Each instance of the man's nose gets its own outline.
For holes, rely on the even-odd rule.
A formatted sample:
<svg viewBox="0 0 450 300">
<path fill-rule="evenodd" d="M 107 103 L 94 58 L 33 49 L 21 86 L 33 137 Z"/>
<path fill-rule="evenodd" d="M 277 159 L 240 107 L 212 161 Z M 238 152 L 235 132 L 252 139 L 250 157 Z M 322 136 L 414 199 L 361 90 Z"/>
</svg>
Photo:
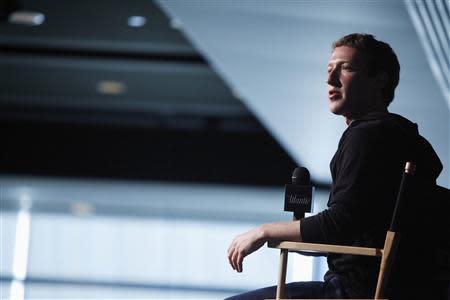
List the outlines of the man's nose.
<svg viewBox="0 0 450 300">
<path fill-rule="evenodd" d="M 327 84 L 332 85 L 330 86 L 340 87 L 340 82 L 337 70 L 332 70 L 328 73 L 327 80 Z"/>
</svg>

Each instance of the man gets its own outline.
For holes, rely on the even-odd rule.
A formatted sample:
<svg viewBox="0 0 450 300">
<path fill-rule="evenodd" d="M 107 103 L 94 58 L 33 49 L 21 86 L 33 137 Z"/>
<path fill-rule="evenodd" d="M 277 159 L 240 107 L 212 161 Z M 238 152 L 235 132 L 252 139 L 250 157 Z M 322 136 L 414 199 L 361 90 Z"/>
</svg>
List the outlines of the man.
<svg viewBox="0 0 450 300">
<path fill-rule="evenodd" d="M 350 34 L 333 43 L 333 50 L 328 65 L 328 103 L 331 113 L 343 116 L 348 127 L 342 135 L 337 151 L 330 164 L 333 182 L 327 209 L 316 215 L 297 221 L 264 224 L 234 238 L 228 250 L 228 259 L 233 269 L 242 273 L 242 263 L 245 256 L 257 250 L 266 242 L 273 239 L 372 247 L 382 247 L 392 214 L 405 161 L 414 161 L 418 167 L 417 174 L 427 186 L 432 186 L 442 169 L 442 164 L 429 143 L 418 134 L 417 125 L 402 117 L 388 112 L 387 108 L 394 98 L 394 91 L 398 83 L 400 67 L 396 55 L 388 44 L 377 40 L 370 34 Z M 373 298 L 379 267 L 379 260 L 370 257 L 330 254 L 327 258 L 329 269 L 322 282 L 294 282 L 286 285 L 286 298 Z M 405 254 L 402 262 L 403 272 L 393 277 L 397 290 L 391 289 L 391 299 L 404 297 L 406 288 L 417 290 L 408 295 L 417 295 L 426 289 L 426 281 L 419 277 L 412 266 L 413 258 Z M 257 299 L 274 298 L 277 287 L 273 286 L 239 295 L 229 299 Z M 419 218 L 410 227 L 410 240 L 426 239 L 422 223 Z M 424 272 L 427 266 L 414 265 Z"/>
</svg>

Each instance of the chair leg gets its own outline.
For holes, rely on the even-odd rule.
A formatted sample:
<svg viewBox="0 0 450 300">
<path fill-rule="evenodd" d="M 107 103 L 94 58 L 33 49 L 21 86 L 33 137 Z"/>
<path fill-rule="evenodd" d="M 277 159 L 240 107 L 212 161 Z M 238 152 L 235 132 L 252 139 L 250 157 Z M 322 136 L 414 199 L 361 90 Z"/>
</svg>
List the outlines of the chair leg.
<svg viewBox="0 0 450 300">
<path fill-rule="evenodd" d="M 286 273 L 288 256 L 288 250 L 286 249 L 281 249 L 280 254 L 279 269 L 278 282 L 276 295 L 276 299 L 278 300 L 284 298 L 285 290 Z"/>
</svg>

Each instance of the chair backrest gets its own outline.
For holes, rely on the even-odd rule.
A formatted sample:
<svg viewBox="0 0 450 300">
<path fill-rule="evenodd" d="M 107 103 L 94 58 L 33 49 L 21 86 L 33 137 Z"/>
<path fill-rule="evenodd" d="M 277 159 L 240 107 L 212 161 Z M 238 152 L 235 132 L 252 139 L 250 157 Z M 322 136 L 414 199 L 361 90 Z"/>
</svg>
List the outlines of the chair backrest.
<svg viewBox="0 0 450 300">
<path fill-rule="evenodd" d="M 402 212 L 400 230 L 401 238 L 396 262 L 393 267 L 393 277 L 390 281 L 389 296 L 396 299 L 412 297 L 419 298 L 424 297 L 430 299 L 447 299 L 447 296 L 442 296 L 442 282 L 436 281 L 446 281 L 446 289 L 448 294 L 448 282 L 450 275 L 450 219 L 448 215 L 450 208 L 450 190 L 429 182 L 423 182 L 423 178 L 416 176 L 406 184 L 406 201 L 402 202 L 400 211 Z"/>
<path fill-rule="evenodd" d="M 439 229 L 434 231 L 434 239 L 436 243 L 435 257 L 436 267 L 436 276 L 438 280 L 442 280 L 450 282 L 450 219 L 448 215 L 450 211 L 450 190 L 440 186 L 436 186 L 434 195 L 438 206 L 432 211 L 436 212 L 432 216 L 436 221 L 434 225 Z M 450 285 L 449 290 L 450 292 Z"/>
<path fill-rule="evenodd" d="M 443 250 L 450 252 L 450 219 L 448 215 L 450 211 L 450 190 L 441 186 L 436 185 L 435 189 L 434 196 L 436 200 L 436 207 L 431 209 L 435 212 L 432 217 L 436 220 L 436 225 L 444 231 L 435 239 L 437 239 L 438 247 Z"/>
</svg>

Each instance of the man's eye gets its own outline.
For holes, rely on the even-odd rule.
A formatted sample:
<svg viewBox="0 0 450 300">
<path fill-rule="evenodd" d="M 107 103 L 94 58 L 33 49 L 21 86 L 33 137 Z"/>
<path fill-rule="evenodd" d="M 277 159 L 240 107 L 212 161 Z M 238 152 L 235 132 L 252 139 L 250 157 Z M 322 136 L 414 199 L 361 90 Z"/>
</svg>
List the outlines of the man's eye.
<svg viewBox="0 0 450 300">
<path fill-rule="evenodd" d="M 353 68 L 350 66 L 343 66 L 342 69 L 348 71 L 353 71 Z"/>
</svg>

